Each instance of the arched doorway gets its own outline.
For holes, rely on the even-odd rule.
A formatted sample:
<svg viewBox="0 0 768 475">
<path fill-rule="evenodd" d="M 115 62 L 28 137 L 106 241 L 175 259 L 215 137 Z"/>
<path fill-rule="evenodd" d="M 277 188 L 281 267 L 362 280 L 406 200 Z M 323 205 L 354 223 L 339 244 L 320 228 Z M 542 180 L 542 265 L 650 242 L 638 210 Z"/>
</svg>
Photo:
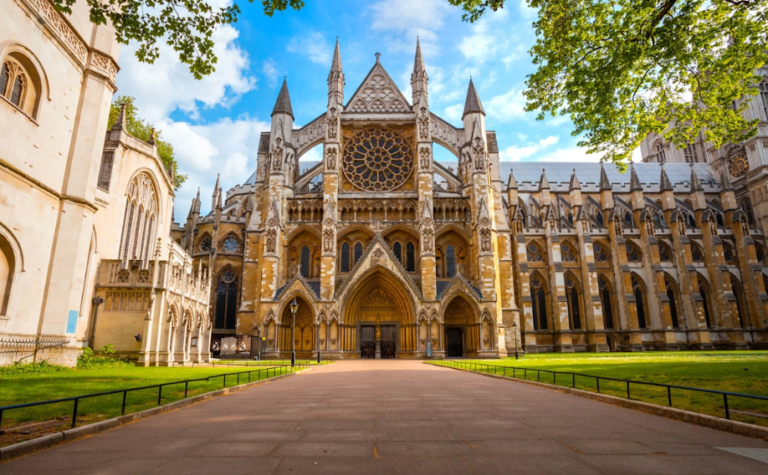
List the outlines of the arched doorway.
<svg viewBox="0 0 768 475">
<path fill-rule="evenodd" d="M 481 330 L 479 321 L 473 307 L 464 295 L 458 294 L 450 301 L 446 307 L 443 316 L 444 340 L 444 345 L 446 357 L 462 357 L 480 350 L 480 346 Z"/>
<path fill-rule="evenodd" d="M 388 271 L 377 269 L 355 285 L 344 306 L 344 318 L 340 330 L 341 349 L 346 352 L 355 353 L 362 358 L 395 358 L 417 352 L 417 328 L 413 302 L 404 284 Z"/>
<path fill-rule="evenodd" d="M 291 344 L 291 337 L 293 325 L 293 316 L 290 309 L 290 303 L 295 298 L 298 304 L 296 315 L 294 338 L 295 350 L 297 354 L 297 358 L 304 359 L 311 359 L 315 346 L 316 339 L 315 334 L 316 329 L 314 313 L 311 305 L 302 295 L 298 294 L 287 299 L 280 319 L 281 325 L 278 343 L 278 352 L 290 354 L 292 349 Z"/>
</svg>

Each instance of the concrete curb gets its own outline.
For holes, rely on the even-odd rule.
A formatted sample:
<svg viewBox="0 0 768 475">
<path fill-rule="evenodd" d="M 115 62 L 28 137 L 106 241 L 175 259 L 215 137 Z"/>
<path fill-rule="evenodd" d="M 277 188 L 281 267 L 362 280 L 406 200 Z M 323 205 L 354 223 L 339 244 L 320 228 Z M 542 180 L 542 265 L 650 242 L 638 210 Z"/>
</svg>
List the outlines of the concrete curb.
<svg viewBox="0 0 768 475">
<path fill-rule="evenodd" d="M 205 393 L 146 410 L 51 434 L 41 437 L 0 448 L 0 464 L 14 458 L 30 454 L 30 453 L 56 445 L 62 442 L 67 442 L 118 427 L 136 421 L 182 408 L 190 405 L 230 394 L 239 391 L 270 382 L 285 378 L 304 371 L 311 370 L 312 368 L 302 370 L 273 377 Z"/>
<path fill-rule="evenodd" d="M 743 436 L 768 440 L 768 427 L 764 427 L 732 420 L 701 414 L 685 410 L 672 408 L 618 397 L 529 380 L 514 378 L 447 366 L 434 365 L 440 367 L 447 368 L 514 382 L 520 382 L 566 394 L 569 394 L 651 414 L 720 430 Z"/>
</svg>

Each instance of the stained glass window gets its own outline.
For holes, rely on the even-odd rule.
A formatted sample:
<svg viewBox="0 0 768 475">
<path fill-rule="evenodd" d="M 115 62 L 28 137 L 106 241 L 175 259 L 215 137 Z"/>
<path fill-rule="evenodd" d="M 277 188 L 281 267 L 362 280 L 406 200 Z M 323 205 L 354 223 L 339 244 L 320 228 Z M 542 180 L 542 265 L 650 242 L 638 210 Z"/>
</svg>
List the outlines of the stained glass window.
<svg viewBox="0 0 768 475">
<path fill-rule="evenodd" d="M 212 240 L 210 236 L 206 235 L 201 239 L 199 247 L 200 251 L 205 252 L 206 252 L 210 251 L 212 244 Z"/>
<path fill-rule="evenodd" d="M 446 248 L 446 276 L 450 278 L 456 276 L 456 256 L 455 249 L 453 245 L 448 245 Z"/>
<path fill-rule="evenodd" d="M 410 272 L 415 272 L 415 247 L 413 243 L 409 242 L 406 247 L 407 261 L 406 271 Z"/>
<path fill-rule="evenodd" d="M 300 272 L 303 278 L 310 278 L 310 250 L 308 246 L 303 246 L 301 250 L 300 261 Z"/>
<path fill-rule="evenodd" d="M 408 140 L 392 130 L 380 129 L 376 128 L 359 131 L 349 140 L 344 152 L 342 168 L 347 179 L 358 188 L 365 191 L 390 191 L 401 187 L 410 176 L 413 168 L 413 158 L 410 144 Z"/>
<path fill-rule="evenodd" d="M 341 247 L 341 272 L 349 272 L 350 268 L 350 248 L 349 244 L 345 242 Z"/>
<path fill-rule="evenodd" d="M 240 243 L 238 239 L 233 236 L 227 236 L 223 241 L 221 247 L 221 251 L 232 253 L 237 252 L 240 248 Z"/>
</svg>

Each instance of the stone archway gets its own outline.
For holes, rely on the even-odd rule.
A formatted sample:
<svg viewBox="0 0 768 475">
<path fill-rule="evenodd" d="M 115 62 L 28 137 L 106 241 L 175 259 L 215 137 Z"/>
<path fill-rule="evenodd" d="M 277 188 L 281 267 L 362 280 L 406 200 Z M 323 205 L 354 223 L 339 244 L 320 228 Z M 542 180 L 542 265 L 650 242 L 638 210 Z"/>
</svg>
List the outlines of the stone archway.
<svg viewBox="0 0 768 475">
<path fill-rule="evenodd" d="M 315 350 L 316 336 L 316 325 L 313 308 L 303 295 L 299 293 L 286 299 L 287 304 L 283 307 L 280 323 L 279 336 L 277 340 L 278 350 L 281 354 L 289 356 L 291 351 L 291 337 L 293 321 L 293 317 L 290 308 L 290 302 L 295 298 L 298 304 L 296 316 L 294 339 L 295 350 L 297 354 L 297 358 L 304 359 L 311 359 Z"/>
<path fill-rule="evenodd" d="M 443 333 L 444 349 L 446 357 L 457 357 L 470 356 L 481 350 L 481 323 L 473 306 L 464 294 L 458 293 L 448 302 L 443 313 Z"/>
<path fill-rule="evenodd" d="M 354 291 L 349 294 L 343 307 L 343 317 L 340 331 L 341 347 L 351 357 L 376 358 L 415 357 L 418 347 L 414 302 L 405 286 L 388 271 L 379 269 L 372 272 L 356 285 Z"/>
</svg>

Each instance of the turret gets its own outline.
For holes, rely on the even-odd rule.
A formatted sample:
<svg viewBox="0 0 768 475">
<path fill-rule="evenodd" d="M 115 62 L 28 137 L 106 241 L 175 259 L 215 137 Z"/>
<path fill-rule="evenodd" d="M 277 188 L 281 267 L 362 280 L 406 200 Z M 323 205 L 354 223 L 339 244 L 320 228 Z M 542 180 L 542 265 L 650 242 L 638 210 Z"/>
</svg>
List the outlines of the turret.
<svg viewBox="0 0 768 475">
<path fill-rule="evenodd" d="M 220 174 L 217 174 L 217 180 L 212 194 L 211 211 L 215 210 L 220 199 L 221 190 L 220 183 Z"/>
<path fill-rule="evenodd" d="M 676 206 L 674 194 L 674 188 L 669 179 L 664 167 L 663 161 L 660 165 L 661 170 L 660 175 L 660 188 L 662 204 L 662 208 L 664 211 L 676 209 Z"/>
<path fill-rule="evenodd" d="M 730 179 L 730 174 L 726 167 L 722 169 L 721 176 L 721 185 L 720 198 L 724 211 L 734 210 L 738 208 L 735 196 L 734 189 Z"/>
<path fill-rule="evenodd" d="M 631 173 L 630 180 L 630 190 L 631 194 L 632 206 L 634 210 L 640 210 L 645 208 L 645 204 L 644 197 L 643 188 L 637 175 L 633 162 L 630 162 Z"/>
<path fill-rule="evenodd" d="M 343 105 L 343 91 L 345 83 L 340 54 L 340 50 L 338 36 L 337 38 L 331 68 L 328 78 L 328 93 L 329 97 L 328 102 L 328 108 L 335 107 L 340 110 Z"/>
<path fill-rule="evenodd" d="M 608 210 L 615 208 L 614 201 L 612 193 L 612 185 L 610 181 L 607 176 L 602 159 L 600 161 L 600 181 L 599 188 L 601 200 L 601 205 L 603 210 Z"/>
<path fill-rule="evenodd" d="M 427 103 L 428 93 L 428 77 L 421 52 L 419 40 L 417 36 L 417 44 L 413 72 L 411 76 L 412 96 L 412 103 L 415 105 L 424 105 Z"/>
<path fill-rule="evenodd" d="M 507 188 L 507 202 L 510 207 L 518 207 L 518 187 L 514 175 L 513 170 L 510 170 L 510 174 L 508 179 Z"/>
<path fill-rule="evenodd" d="M 539 201 L 542 206 L 548 206 L 551 204 L 550 189 L 550 185 L 546 176 L 545 169 L 542 169 L 542 172 L 538 188 L 539 196 Z"/>
<path fill-rule="evenodd" d="M 691 168 L 690 191 L 690 197 L 694 211 L 705 210 L 707 206 L 705 198 L 704 191 L 702 184 L 695 172 L 694 163 L 689 164 Z"/>
<path fill-rule="evenodd" d="M 569 188 L 569 192 L 571 200 L 571 206 L 575 207 L 583 205 L 583 202 L 581 192 L 581 187 L 580 183 L 576 174 L 576 169 L 574 168 L 570 179 Z"/>
<path fill-rule="evenodd" d="M 283 171 L 285 163 L 289 158 L 289 152 L 288 147 L 290 144 L 294 119 L 291 102 L 286 79 L 284 80 L 271 115 L 271 124 L 270 145 L 272 173 L 279 173 Z"/>
<path fill-rule="evenodd" d="M 465 130 L 471 130 L 471 127 L 477 118 L 479 118 L 484 131 L 485 121 L 485 113 L 478 94 L 473 83 L 472 78 L 470 78 L 462 119 Z"/>
</svg>

